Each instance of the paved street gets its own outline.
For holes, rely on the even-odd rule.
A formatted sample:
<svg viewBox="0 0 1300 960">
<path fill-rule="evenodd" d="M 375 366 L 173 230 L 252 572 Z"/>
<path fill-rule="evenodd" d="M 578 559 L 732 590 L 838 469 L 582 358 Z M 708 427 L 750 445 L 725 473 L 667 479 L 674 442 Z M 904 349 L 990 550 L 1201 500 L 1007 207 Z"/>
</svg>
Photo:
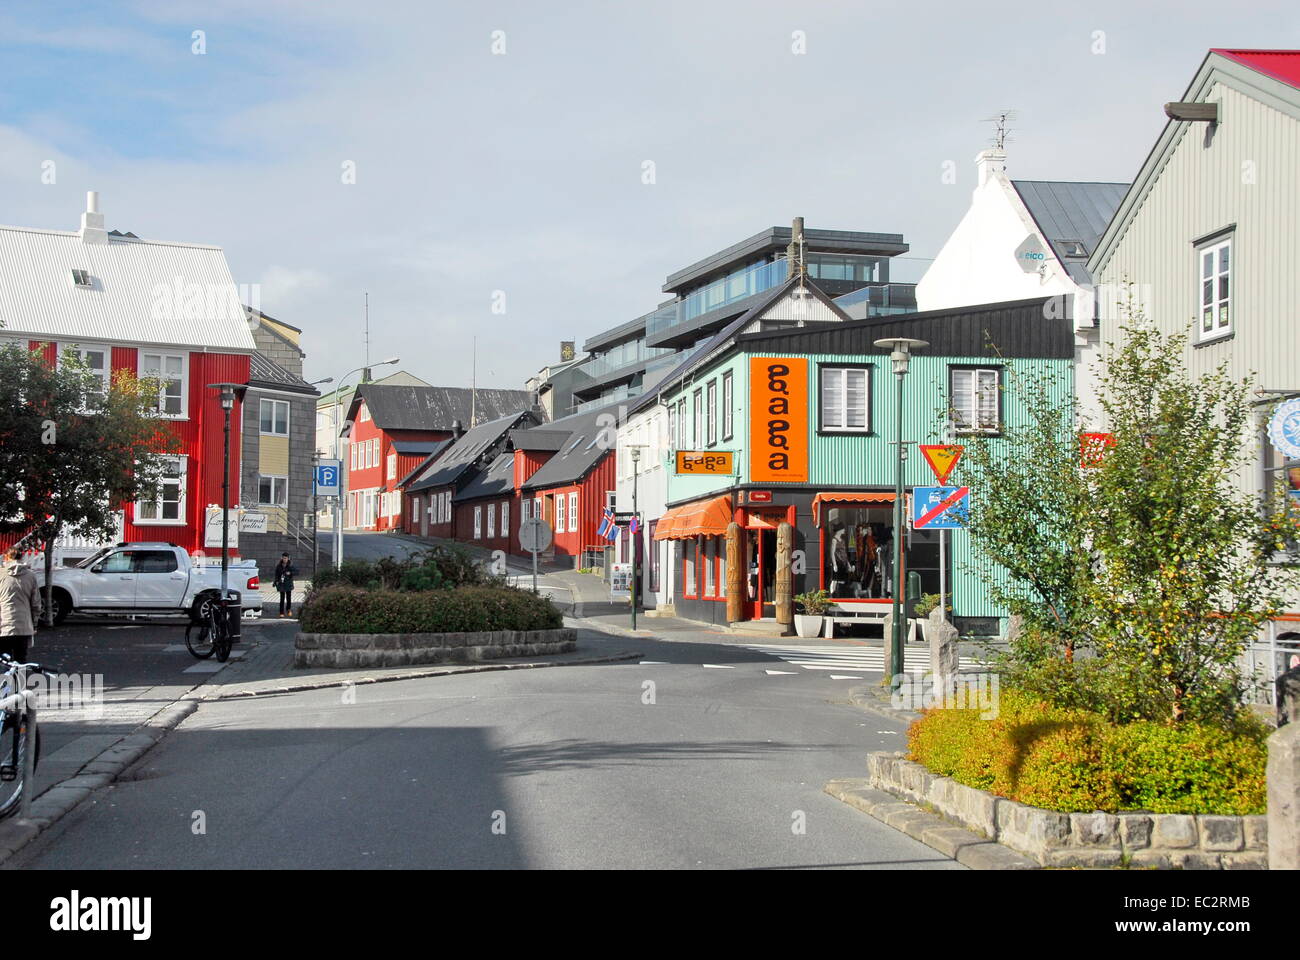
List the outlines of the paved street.
<svg viewBox="0 0 1300 960">
<path fill-rule="evenodd" d="M 822 867 L 957 868 L 935 851 L 821 793 L 825 780 L 861 774 L 865 751 L 903 745 L 903 726 L 845 705 L 847 685 L 820 672 L 771 673 L 782 661 L 740 645 L 636 641 L 583 631 L 583 653 L 639 646 L 648 661 L 442 677 L 354 687 L 355 702 L 345 702 L 340 688 L 205 704 L 137 765 L 127 779 L 99 792 L 5 867 L 293 867 L 407 867 L 658 868 Z M 196 810 L 206 816 L 206 834 L 190 830 Z"/>
</svg>

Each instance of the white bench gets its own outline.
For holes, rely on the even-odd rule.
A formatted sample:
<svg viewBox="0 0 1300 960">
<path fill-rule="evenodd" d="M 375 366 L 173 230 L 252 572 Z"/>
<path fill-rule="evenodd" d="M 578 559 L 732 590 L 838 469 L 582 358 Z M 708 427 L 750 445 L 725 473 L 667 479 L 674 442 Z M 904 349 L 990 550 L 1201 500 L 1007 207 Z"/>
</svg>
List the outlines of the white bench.
<svg viewBox="0 0 1300 960">
<path fill-rule="evenodd" d="M 856 602 L 850 601 L 843 603 L 834 600 L 824 613 L 824 638 L 834 638 L 834 626 L 837 622 L 849 624 L 879 623 L 883 627 L 885 619 L 889 616 L 892 610 L 892 604 Z M 909 619 L 907 642 L 914 642 L 916 633 L 916 622 Z"/>
</svg>

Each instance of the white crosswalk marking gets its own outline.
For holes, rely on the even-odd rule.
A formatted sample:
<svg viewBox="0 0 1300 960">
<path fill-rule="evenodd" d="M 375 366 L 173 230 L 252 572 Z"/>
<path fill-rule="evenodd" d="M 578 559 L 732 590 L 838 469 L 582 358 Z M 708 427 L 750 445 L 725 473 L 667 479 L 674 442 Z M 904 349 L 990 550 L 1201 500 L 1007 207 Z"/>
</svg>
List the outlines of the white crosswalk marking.
<svg viewBox="0 0 1300 960">
<path fill-rule="evenodd" d="M 878 647 L 834 645 L 808 645 L 792 646 L 770 645 L 746 645 L 747 649 L 767 654 L 807 670 L 845 671 L 850 670 L 878 673 L 883 673 L 884 650 Z M 909 649 L 904 652 L 905 671 L 909 673 L 926 673 L 929 669 L 929 649 Z M 966 667 L 976 666 L 977 661 L 973 658 L 961 657 L 959 666 Z M 832 675 L 831 679 L 839 679 L 844 677 Z"/>
</svg>

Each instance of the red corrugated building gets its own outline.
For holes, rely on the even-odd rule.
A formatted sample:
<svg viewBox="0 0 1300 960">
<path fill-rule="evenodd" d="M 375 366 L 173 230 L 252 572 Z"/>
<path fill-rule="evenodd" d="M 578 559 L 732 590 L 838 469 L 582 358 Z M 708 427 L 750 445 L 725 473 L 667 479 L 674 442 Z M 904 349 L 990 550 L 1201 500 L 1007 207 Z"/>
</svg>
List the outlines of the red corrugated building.
<svg viewBox="0 0 1300 960">
<path fill-rule="evenodd" d="M 615 419 L 612 413 L 598 411 L 565 418 L 533 430 L 512 432 L 510 440 L 515 449 L 515 478 L 521 499 L 519 510 L 520 520 L 539 515 L 553 528 L 554 540 L 550 556 L 578 559 L 587 548 L 601 549 L 608 543 L 596 533 L 606 505 L 611 502 L 615 486 L 614 442 L 616 435 Z M 511 553 L 523 554 L 515 537 L 511 545 Z"/>
<path fill-rule="evenodd" d="M 222 503 L 223 417 L 218 391 L 206 387 L 219 382 L 247 383 L 254 343 L 244 303 L 220 247 L 152 241 L 105 229 L 96 194 L 91 193 L 79 231 L 59 231 L 0 226 L 0 337 L 40 351 L 51 364 L 73 350 L 108 384 L 114 371 L 128 370 L 137 375 L 157 377 L 162 383 L 158 416 L 169 421 L 180 442 L 180 452 L 170 460 L 171 473 L 154 500 L 124 505 L 121 538 L 130 541 L 168 541 L 192 551 L 203 550 L 205 508 Z M 239 505 L 241 411 L 237 402 L 231 418 L 231 505 Z M 62 543 L 63 560 L 90 553 L 101 544 L 68 540 Z"/>
</svg>

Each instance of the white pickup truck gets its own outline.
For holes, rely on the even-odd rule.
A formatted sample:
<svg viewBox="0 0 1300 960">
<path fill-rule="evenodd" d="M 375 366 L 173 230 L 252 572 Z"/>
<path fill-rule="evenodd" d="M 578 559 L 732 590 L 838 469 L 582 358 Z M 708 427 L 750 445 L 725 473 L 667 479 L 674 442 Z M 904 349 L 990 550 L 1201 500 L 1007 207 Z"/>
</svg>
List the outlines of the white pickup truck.
<svg viewBox="0 0 1300 960">
<path fill-rule="evenodd" d="M 206 615 L 206 606 L 220 597 L 221 572 L 219 564 L 194 562 L 186 550 L 170 543 L 135 542 L 105 547 L 73 567 L 57 567 L 53 569 L 52 601 L 55 624 L 60 623 L 72 612 L 167 616 L 186 614 L 196 621 Z M 235 596 L 245 589 L 258 597 L 258 569 L 254 560 L 232 560 L 229 566 L 228 587 Z M 260 616 L 260 597 L 244 615 Z M 33 568 L 43 588 L 44 584 L 43 565 L 35 564 Z"/>
</svg>

